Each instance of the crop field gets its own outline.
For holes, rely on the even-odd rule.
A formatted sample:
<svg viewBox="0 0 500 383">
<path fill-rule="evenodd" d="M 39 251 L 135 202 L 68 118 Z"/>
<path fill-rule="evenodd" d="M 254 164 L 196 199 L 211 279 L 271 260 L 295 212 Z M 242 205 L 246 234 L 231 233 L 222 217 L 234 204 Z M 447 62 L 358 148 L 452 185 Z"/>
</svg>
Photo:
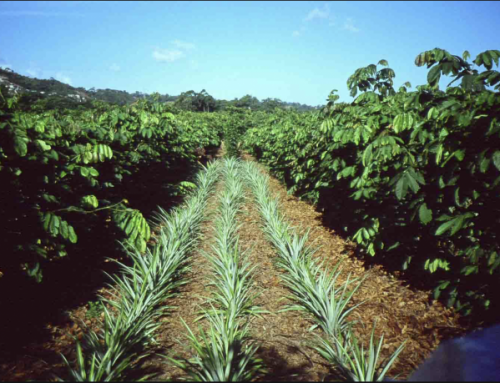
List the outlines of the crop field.
<svg viewBox="0 0 500 383">
<path fill-rule="evenodd" d="M 157 380 L 220 381 L 379 381 L 386 379 L 408 379 L 442 342 L 495 322 L 494 312 L 498 309 L 500 194 L 500 76 L 498 69 L 500 51 L 488 49 L 471 62 L 468 52 L 459 57 L 439 48 L 418 54 L 414 64 L 428 67 L 428 82 L 411 91 L 411 84 L 393 89 L 394 72 L 385 60 L 356 70 L 346 83 L 355 101 L 341 104 L 334 90 L 322 110 L 302 112 L 280 108 L 268 112 L 231 107 L 216 112 L 190 111 L 151 99 L 120 106 L 95 101 L 89 109 L 48 109 L 23 103 L 22 97 L 0 95 L 0 221 L 2 257 L 0 268 L 2 333 L 11 335 L 0 340 L 0 377 L 7 381 L 40 380 L 89 381 Z M 438 85 L 441 76 L 450 76 L 454 82 L 443 92 Z"/>
</svg>

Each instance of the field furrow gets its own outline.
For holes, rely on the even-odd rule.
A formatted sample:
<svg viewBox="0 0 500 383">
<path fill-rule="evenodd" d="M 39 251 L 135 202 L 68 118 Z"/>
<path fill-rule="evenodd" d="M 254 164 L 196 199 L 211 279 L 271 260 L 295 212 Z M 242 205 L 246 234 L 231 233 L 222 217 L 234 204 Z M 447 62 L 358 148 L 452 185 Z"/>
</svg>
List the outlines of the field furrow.
<svg viewBox="0 0 500 383">
<path fill-rule="evenodd" d="M 286 297 L 290 294 L 280 282 L 283 273 L 272 265 L 276 256 L 275 251 L 262 232 L 259 213 L 251 195 L 251 190 L 247 187 L 245 192 L 246 202 L 242 208 L 243 224 L 239 231 L 241 242 L 241 249 L 248 252 L 248 258 L 252 263 L 257 265 L 254 282 L 256 287 L 262 290 L 261 296 L 255 302 L 270 313 L 253 319 L 251 323 L 251 329 L 252 337 L 261 343 L 258 354 L 264 361 L 269 371 L 260 381 L 320 381 L 328 375 L 328 371 L 323 360 L 316 355 L 306 346 L 313 339 L 312 335 L 308 330 L 311 324 L 302 314 L 293 311 L 279 312 L 290 300 Z"/>
</svg>

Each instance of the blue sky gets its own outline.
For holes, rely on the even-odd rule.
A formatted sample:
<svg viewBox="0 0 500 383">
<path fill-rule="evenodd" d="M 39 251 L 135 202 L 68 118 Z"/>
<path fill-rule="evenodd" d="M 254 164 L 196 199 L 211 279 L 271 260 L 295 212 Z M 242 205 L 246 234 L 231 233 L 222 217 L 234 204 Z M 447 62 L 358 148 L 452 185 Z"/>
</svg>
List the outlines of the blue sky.
<svg viewBox="0 0 500 383">
<path fill-rule="evenodd" d="M 91 87 L 176 95 L 188 90 L 205 90 L 217 99 L 232 99 L 250 94 L 260 99 L 275 97 L 287 101 L 316 105 L 323 104 L 332 89 L 338 89 L 342 101 L 351 101 L 346 84 L 347 79 L 357 68 L 386 59 L 396 74 L 396 86 L 409 81 L 415 86 L 426 82 L 427 69 L 414 66 L 414 59 L 421 52 L 438 47 L 460 55 L 467 49 L 473 57 L 486 49 L 500 49 L 500 2 L 208 2 L 20 2 L 0 1 L 0 66 L 8 67 L 21 74 L 39 78 L 55 78 L 78 87 Z"/>
</svg>

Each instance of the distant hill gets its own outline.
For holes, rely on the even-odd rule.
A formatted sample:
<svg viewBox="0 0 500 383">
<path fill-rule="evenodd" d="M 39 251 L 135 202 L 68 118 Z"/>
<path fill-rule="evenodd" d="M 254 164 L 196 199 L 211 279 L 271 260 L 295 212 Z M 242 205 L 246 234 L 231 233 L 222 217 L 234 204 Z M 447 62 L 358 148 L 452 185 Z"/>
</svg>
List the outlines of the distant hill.
<svg viewBox="0 0 500 383">
<path fill-rule="evenodd" d="M 77 101 L 83 102 L 91 98 L 83 88 L 75 88 L 52 78 L 48 80 L 32 78 L 21 75 L 9 69 L 0 69 L 0 85 L 10 93 L 16 93 L 25 92 L 38 94 L 46 97 L 51 96 L 57 96 L 70 97 Z"/>
<path fill-rule="evenodd" d="M 124 91 L 109 89 L 99 89 L 91 88 L 87 90 L 81 87 L 77 88 L 59 81 L 53 78 L 47 79 L 39 79 L 21 75 L 9 69 L 0 69 L 0 87 L 10 94 L 22 94 L 27 104 L 40 100 L 44 102 L 44 107 L 49 109 L 58 108 L 68 108 L 91 107 L 91 100 L 98 100 L 119 105 L 131 104 L 140 99 L 152 98 L 152 95 L 139 92 L 131 93 Z M 217 106 L 215 110 L 222 109 L 229 105 L 256 110 L 271 110 L 275 107 L 287 109 L 295 109 L 302 112 L 316 109 L 318 108 L 307 105 L 293 102 L 286 102 L 276 99 L 269 98 L 261 101 L 254 97 L 248 95 L 231 101 L 217 100 Z M 175 103 L 181 96 L 163 95 L 158 95 L 158 101 L 162 102 Z M 194 93 L 193 90 L 182 94 Z M 183 108 L 183 104 L 178 104 L 179 108 Z"/>
<path fill-rule="evenodd" d="M 106 89 L 98 89 L 92 88 L 88 90 L 84 88 L 76 88 L 52 78 L 48 80 L 33 78 L 21 75 L 9 69 L 0 69 L 0 85 L 10 94 L 26 93 L 31 94 L 32 99 L 48 98 L 52 97 L 59 98 L 67 98 L 77 103 L 84 103 L 93 100 L 99 100 L 114 104 L 122 105 L 132 103 L 140 99 L 150 97 L 150 95 L 138 92 L 132 94 L 125 91 Z M 176 100 L 177 96 L 161 95 L 159 100 L 163 102 Z"/>
</svg>

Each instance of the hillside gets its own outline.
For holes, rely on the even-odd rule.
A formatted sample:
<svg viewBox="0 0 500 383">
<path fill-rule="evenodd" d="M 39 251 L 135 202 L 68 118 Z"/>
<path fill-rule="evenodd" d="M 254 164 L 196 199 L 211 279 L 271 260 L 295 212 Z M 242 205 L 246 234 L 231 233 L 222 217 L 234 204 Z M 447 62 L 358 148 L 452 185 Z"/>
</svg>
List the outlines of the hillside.
<svg viewBox="0 0 500 383">
<path fill-rule="evenodd" d="M 32 78 L 21 75 L 9 69 L 0 69 L 0 84 L 5 87 L 8 91 L 12 93 L 27 92 L 36 93 L 40 95 L 51 96 L 60 96 L 69 97 L 81 102 L 86 101 L 92 97 L 82 88 L 75 88 L 52 78 L 48 80 Z"/>
<path fill-rule="evenodd" d="M 139 92 L 130 93 L 125 91 L 110 89 L 97 89 L 93 87 L 87 90 L 82 87 L 76 88 L 52 78 L 48 80 L 33 78 L 21 75 L 9 69 L 0 69 L 0 87 L 10 94 L 24 94 L 28 103 L 34 102 L 40 99 L 45 99 L 44 108 L 51 109 L 66 107 L 73 109 L 87 104 L 92 100 L 98 100 L 117 105 L 125 105 L 133 103 L 140 99 L 152 99 L 156 97 L 158 102 L 173 102 L 181 109 L 196 111 L 208 110 L 212 111 L 225 109 L 230 106 L 254 110 L 272 110 L 277 107 L 284 109 L 294 109 L 300 112 L 304 112 L 316 109 L 315 107 L 295 102 L 285 102 L 275 98 L 268 98 L 260 101 L 255 97 L 248 95 L 229 101 L 215 98 L 211 96 L 204 90 L 198 93 L 191 90 L 176 96 L 165 94 L 150 94 Z M 210 104 L 205 104 L 207 100 L 211 100 Z"/>
</svg>

